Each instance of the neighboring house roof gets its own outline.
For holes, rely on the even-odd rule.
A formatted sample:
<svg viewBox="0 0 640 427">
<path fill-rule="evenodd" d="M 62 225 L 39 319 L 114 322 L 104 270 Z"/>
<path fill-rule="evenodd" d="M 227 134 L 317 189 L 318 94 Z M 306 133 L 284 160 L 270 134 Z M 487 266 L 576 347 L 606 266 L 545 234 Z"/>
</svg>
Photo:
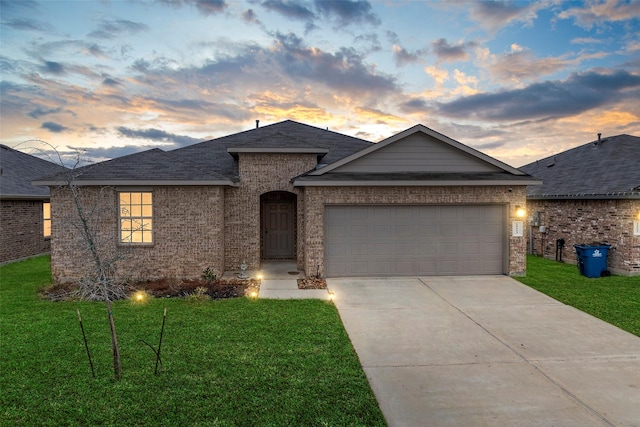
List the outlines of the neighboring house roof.
<svg viewBox="0 0 640 427">
<path fill-rule="evenodd" d="M 640 199 L 640 137 L 623 134 L 615 136 L 603 138 L 537 161 L 521 167 L 520 169 L 542 180 L 544 184 L 527 187 L 527 198 L 535 199 Z"/>
<path fill-rule="evenodd" d="M 326 166 L 306 173 L 294 179 L 295 184 L 300 186 L 311 185 L 377 185 L 424 185 L 428 186 L 445 185 L 526 185 L 540 182 L 523 172 L 422 125 L 416 125 L 385 140 L 354 153 Z"/>
<path fill-rule="evenodd" d="M 45 200 L 49 198 L 49 188 L 45 186 L 33 186 L 30 180 L 46 174 L 51 174 L 60 171 L 62 167 L 56 164 L 19 151 L 4 145 L 0 144 L 0 199 L 26 199 Z"/>
</svg>

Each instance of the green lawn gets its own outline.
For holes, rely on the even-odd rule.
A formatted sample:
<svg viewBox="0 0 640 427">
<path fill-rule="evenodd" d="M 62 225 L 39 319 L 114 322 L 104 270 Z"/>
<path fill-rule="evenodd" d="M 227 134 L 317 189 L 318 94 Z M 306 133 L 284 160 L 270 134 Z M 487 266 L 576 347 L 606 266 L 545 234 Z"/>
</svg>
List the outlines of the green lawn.
<svg viewBox="0 0 640 427">
<path fill-rule="evenodd" d="M 564 264 L 534 256 L 529 256 L 527 262 L 527 277 L 516 277 L 516 279 L 529 286 L 550 296 L 559 301 L 572 306 L 608 322 L 636 335 L 640 336 L 640 276 L 631 277 L 617 276 L 594 278 L 587 278 L 579 274 L 577 265 Z"/>
<path fill-rule="evenodd" d="M 0 426 L 24 425 L 211 426 L 366 426 L 386 425 L 333 303 L 315 300 L 289 301 L 237 299 L 203 302 L 193 302 L 175 299 L 156 299 L 145 305 L 134 305 L 124 300 L 114 304 L 123 368 L 123 380 L 114 382 L 111 365 L 110 340 L 104 304 L 95 302 L 49 302 L 38 299 L 37 290 L 50 282 L 49 258 L 41 257 L 0 267 Z M 167 307 L 167 320 L 162 351 L 163 369 L 158 377 L 154 375 L 155 354 L 139 340 L 154 344 L 158 342 L 163 310 Z M 81 311 L 98 378 L 92 378 L 76 316 L 77 307 Z"/>
</svg>

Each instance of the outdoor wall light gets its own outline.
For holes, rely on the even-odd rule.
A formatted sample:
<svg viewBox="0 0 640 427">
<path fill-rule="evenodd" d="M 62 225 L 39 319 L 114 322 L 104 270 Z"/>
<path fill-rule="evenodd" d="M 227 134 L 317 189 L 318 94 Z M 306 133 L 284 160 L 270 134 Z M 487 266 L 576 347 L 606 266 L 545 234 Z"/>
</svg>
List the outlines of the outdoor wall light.
<svg viewBox="0 0 640 427">
<path fill-rule="evenodd" d="M 526 209 L 520 206 L 521 205 L 516 205 L 516 217 L 520 218 L 524 218 L 526 214 Z"/>
</svg>

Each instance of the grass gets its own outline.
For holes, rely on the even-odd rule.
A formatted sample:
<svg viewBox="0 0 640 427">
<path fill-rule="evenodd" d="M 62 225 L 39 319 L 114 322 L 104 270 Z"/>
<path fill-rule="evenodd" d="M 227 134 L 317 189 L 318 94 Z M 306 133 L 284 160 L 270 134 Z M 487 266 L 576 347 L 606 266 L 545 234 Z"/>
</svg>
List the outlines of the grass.
<svg viewBox="0 0 640 427">
<path fill-rule="evenodd" d="M 579 274 L 577 266 L 569 264 L 560 263 L 534 256 L 527 256 L 527 277 L 515 277 L 521 282 L 557 300 L 594 316 L 636 335 L 640 336 L 640 276 L 629 277 L 625 276 L 615 276 L 595 278 L 587 278 Z"/>
<path fill-rule="evenodd" d="M 49 258 L 41 257 L 0 267 L 0 425 L 71 426 L 75 425 L 162 426 L 383 426 L 385 422 L 333 303 L 315 300 L 290 301 L 237 299 L 197 302 L 175 299 L 155 299 L 144 305 L 134 305 L 127 301 L 115 302 L 114 309 L 123 365 L 123 379 L 117 382 L 112 379 L 110 340 L 104 305 L 98 302 L 47 302 L 38 297 L 37 290 L 50 282 Z M 141 340 L 155 345 L 158 340 L 164 307 L 168 312 L 162 351 L 163 368 L 158 376 L 154 375 L 155 355 Z M 80 309 L 98 377 L 92 378 L 75 310 Z"/>
</svg>

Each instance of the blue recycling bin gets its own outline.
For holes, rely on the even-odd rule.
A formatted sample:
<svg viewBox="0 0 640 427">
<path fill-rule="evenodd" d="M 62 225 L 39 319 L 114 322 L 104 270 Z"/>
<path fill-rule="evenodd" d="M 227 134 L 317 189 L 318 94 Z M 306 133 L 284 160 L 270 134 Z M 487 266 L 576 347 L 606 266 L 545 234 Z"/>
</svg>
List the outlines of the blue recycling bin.
<svg viewBox="0 0 640 427">
<path fill-rule="evenodd" d="M 601 277 L 603 272 L 607 270 L 607 261 L 608 251 L 612 245 L 574 245 L 576 251 L 578 263 L 578 267 L 581 274 L 589 278 L 594 278 Z"/>
</svg>

